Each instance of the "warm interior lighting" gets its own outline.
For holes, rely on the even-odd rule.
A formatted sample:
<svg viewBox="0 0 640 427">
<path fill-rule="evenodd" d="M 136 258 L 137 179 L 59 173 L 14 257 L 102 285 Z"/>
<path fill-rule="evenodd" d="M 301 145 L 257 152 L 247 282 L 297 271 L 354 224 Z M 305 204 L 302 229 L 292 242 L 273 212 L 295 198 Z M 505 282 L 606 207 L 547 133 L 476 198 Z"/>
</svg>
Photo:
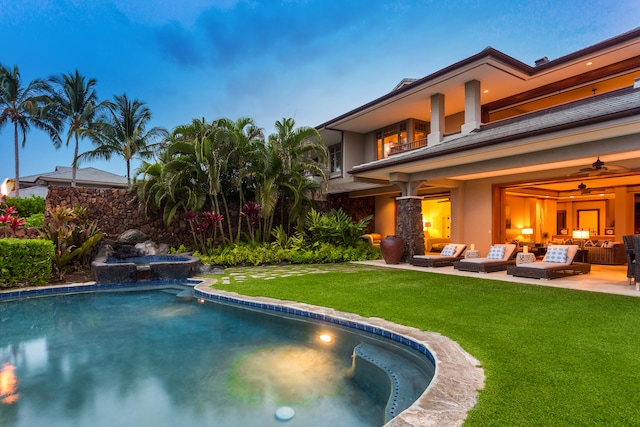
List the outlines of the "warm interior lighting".
<svg viewBox="0 0 640 427">
<path fill-rule="evenodd" d="M 589 66 L 593 64 L 590 60 L 589 62 L 586 63 L 587 66 Z"/>
<path fill-rule="evenodd" d="M 589 230 L 573 230 L 572 235 L 573 238 L 576 239 L 588 239 L 590 236 Z"/>
<path fill-rule="evenodd" d="M 526 236 L 527 235 L 533 235 L 533 228 L 523 228 L 522 230 L 522 234 Z"/>
<path fill-rule="evenodd" d="M 485 92 L 485 94 L 489 92 L 488 88 L 487 90 L 486 88 L 483 92 L 484 94 Z"/>
<path fill-rule="evenodd" d="M 15 181 L 11 179 L 7 178 L 6 178 L 2 184 L 0 186 L 0 195 L 5 197 L 9 196 L 10 192 L 14 190 L 15 185 L 14 184 Z"/>
<path fill-rule="evenodd" d="M 331 335 L 327 334 L 321 334 L 319 337 L 320 341 L 325 342 L 323 343 L 328 343 L 332 342 L 332 338 Z"/>
<path fill-rule="evenodd" d="M 15 373 L 15 366 L 5 363 L 0 372 L 0 403 L 11 404 L 17 402 L 20 396 L 17 392 L 17 379 Z"/>
</svg>

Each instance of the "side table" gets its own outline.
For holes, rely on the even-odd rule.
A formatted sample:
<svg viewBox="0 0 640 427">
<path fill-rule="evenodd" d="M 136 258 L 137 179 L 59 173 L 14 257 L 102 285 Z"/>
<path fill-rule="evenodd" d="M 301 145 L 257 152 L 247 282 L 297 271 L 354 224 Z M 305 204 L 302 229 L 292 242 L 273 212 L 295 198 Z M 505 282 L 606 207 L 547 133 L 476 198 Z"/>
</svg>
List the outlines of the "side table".
<svg viewBox="0 0 640 427">
<path fill-rule="evenodd" d="M 535 262 L 536 258 L 535 254 L 533 253 L 528 253 L 520 252 L 516 254 L 516 265 L 518 265 Z"/>
<path fill-rule="evenodd" d="M 478 250 L 469 250 L 465 251 L 465 257 L 466 259 L 473 258 L 480 258 L 480 251 Z"/>
</svg>

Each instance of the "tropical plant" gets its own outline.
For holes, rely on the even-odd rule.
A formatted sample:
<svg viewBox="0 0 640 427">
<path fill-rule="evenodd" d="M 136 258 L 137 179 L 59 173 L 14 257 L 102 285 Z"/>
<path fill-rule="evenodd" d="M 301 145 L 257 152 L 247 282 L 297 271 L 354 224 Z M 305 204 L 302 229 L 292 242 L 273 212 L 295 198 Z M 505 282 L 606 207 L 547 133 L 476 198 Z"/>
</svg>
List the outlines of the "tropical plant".
<svg viewBox="0 0 640 427">
<path fill-rule="evenodd" d="M 260 153 L 265 144 L 263 131 L 255 123 L 253 119 L 242 117 L 234 121 L 224 118 L 217 120 L 216 125 L 228 130 L 227 136 L 232 148 L 223 180 L 225 181 L 225 187 L 237 194 L 238 200 L 238 206 L 244 206 L 247 197 L 246 190 L 253 194 L 255 191 L 255 179 L 256 173 L 255 168 L 257 164 L 256 158 Z M 236 242 L 240 240 L 242 216 L 238 216 L 237 227 Z"/>
<path fill-rule="evenodd" d="M 220 223 L 224 220 L 223 216 L 214 212 L 203 212 L 202 217 L 193 211 L 187 210 L 184 215 L 184 219 L 189 223 L 190 229 L 194 242 L 195 247 L 200 253 L 205 254 L 213 247 L 216 241 L 217 234 L 216 232 Z"/>
<path fill-rule="evenodd" d="M 15 207 L 4 204 L 0 204 L 0 227 L 10 227 L 14 231 L 23 226 L 26 222 L 24 218 L 18 217 L 18 212 Z"/>
<path fill-rule="evenodd" d="M 65 74 L 49 79 L 52 85 L 50 92 L 59 116 L 68 124 L 66 145 L 68 146 L 71 139 L 75 138 L 75 144 L 72 168 L 72 187 L 76 187 L 76 172 L 79 153 L 79 139 L 89 137 L 96 131 L 95 122 L 97 117 L 110 103 L 106 101 L 98 102 L 97 94 L 94 89 L 97 83 L 95 79 L 87 79 L 76 70 L 74 74 Z"/>
<path fill-rule="evenodd" d="M 356 246 L 368 223 L 372 219 L 372 214 L 355 222 L 340 208 L 334 209 L 327 213 L 321 213 L 313 209 L 308 212 L 306 222 L 309 233 L 313 241 L 330 243 L 335 245 Z"/>
<path fill-rule="evenodd" d="M 326 183 L 326 165 L 327 151 L 317 130 L 309 127 L 302 127 L 296 128 L 294 118 L 285 118 L 275 123 L 276 133 L 270 135 L 261 157 L 258 174 L 260 181 L 256 196 L 258 202 L 262 207 L 264 237 L 270 235 L 274 220 L 275 208 L 281 195 L 288 199 L 295 208 L 293 218 L 289 215 L 289 222 L 297 220 L 304 204 L 310 200 L 310 191 L 318 188 L 312 177 L 319 177 L 322 183 Z"/>
<path fill-rule="evenodd" d="M 86 260 L 86 253 L 102 239 L 103 235 L 94 222 L 89 222 L 86 216 L 86 209 L 75 207 L 74 209 L 57 206 L 52 208 L 48 211 L 50 218 L 40 232 L 40 236 L 44 239 L 52 241 L 55 247 L 53 262 L 57 276 L 61 280 L 66 272 L 66 266 L 73 262 L 76 263 L 76 267 L 84 260 Z"/>
<path fill-rule="evenodd" d="M 101 159 L 110 160 L 113 155 L 122 157 L 126 163 L 128 185 L 131 185 L 131 161 L 136 157 L 143 159 L 148 159 L 152 158 L 159 141 L 165 140 L 168 135 L 166 129 L 159 127 L 153 127 L 147 131 L 146 127 L 152 116 L 149 108 L 142 102 L 136 99 L 130 100 L 127 95 L 115 96 L 115 102 L 108 104 L 108 112 L 99 117 L 94 126 L 95 131 L 89 135 L 97 148 L 80 154 L 77 159 L 78 163 L 86 160 Z"/>
<path fill-rule="evenodd" d="M 250 201 L 243 206 L 240 216 L 246 218 L 249 232 L 252 244 L 255 244 L 255 229 L 260 225 L 261 219 L 261 209 L 260 205 L 253 201 Z"/>
<path fill-rule="evenodd" d="M 37 78 L 24 86 L 17 65 L 9 70 L 0 64 L 0 130 L 8 121 L 13 124 L 15 172 L 15 194 L 18 198 L 20 192 L 19 177 L 19 134 L 22 133 L 22 146 L 26 146 L 26 137 L 32 127 L 43 131 L 49 135 L 55 147 L 59 147 L 61 141 L 59 134 L 62 127 L 62 123 L 53 106 L 50 99 L 47 95 L 50 86 L 44 81 Z"/>
</svg>

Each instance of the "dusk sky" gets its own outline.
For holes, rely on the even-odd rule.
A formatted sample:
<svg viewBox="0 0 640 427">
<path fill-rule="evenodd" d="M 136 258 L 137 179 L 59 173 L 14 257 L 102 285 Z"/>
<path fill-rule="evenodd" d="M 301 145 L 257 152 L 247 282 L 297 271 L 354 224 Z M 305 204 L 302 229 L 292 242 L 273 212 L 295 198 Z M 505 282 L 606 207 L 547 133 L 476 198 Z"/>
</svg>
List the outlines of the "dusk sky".
<svg viewBox="0 0 640 427">
<path fill-rule="evenodd" d="M 389 92 L 404 77 L 419 78 L 480 52 L 488 45 L 530 65 L 543 56 L 554 59 L 640 26 L 640 3 L 636 0 L 445 1 L 309 0 L 269 1 L 215 0 L 0 0 L 0 63 L 6 67 L 18 66 L 25 86 L 30 80 L 79 71 L 85 77 L 96 79 L 99 99 L 110 99 L 123 93 L 146 103 L 153 113 L 152 125 L 171 129 L 198 119 L 251 117 L 269 134 L 276 120 L 293 116 L 297 126 L 316 126 Z M 20 176 L 54 171 L 55 166 L 71 166 L 74 142 L 55 151 L 47 135 L 34 129 L 27 136 L 26 147 L 20 150 Z M 13 127 L 9 123 L 0 129 L 0 180 L 14 175 Z M 125 176 L 125 161 L 115 157 L 109 162 L 94 162 L 84 164 Z M 81 141 L 80 153 L 92 149 L 90 141 Z"/>
</svg>

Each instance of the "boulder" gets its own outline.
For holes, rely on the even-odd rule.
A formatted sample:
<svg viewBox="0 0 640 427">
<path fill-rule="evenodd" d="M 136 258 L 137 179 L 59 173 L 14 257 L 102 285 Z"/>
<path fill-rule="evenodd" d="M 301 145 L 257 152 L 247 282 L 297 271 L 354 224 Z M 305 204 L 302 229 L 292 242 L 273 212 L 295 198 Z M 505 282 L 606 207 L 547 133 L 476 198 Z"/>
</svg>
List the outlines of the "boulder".
<svg viewBox="0 0 640 427">
<path fill-rule="evenodd" d="M 117 241 L 120 243 L 134 245 L 145 242 L 150 239 L 146 234 L 136 229 L 129 229 L 119 235 Z"/>
</svg>

